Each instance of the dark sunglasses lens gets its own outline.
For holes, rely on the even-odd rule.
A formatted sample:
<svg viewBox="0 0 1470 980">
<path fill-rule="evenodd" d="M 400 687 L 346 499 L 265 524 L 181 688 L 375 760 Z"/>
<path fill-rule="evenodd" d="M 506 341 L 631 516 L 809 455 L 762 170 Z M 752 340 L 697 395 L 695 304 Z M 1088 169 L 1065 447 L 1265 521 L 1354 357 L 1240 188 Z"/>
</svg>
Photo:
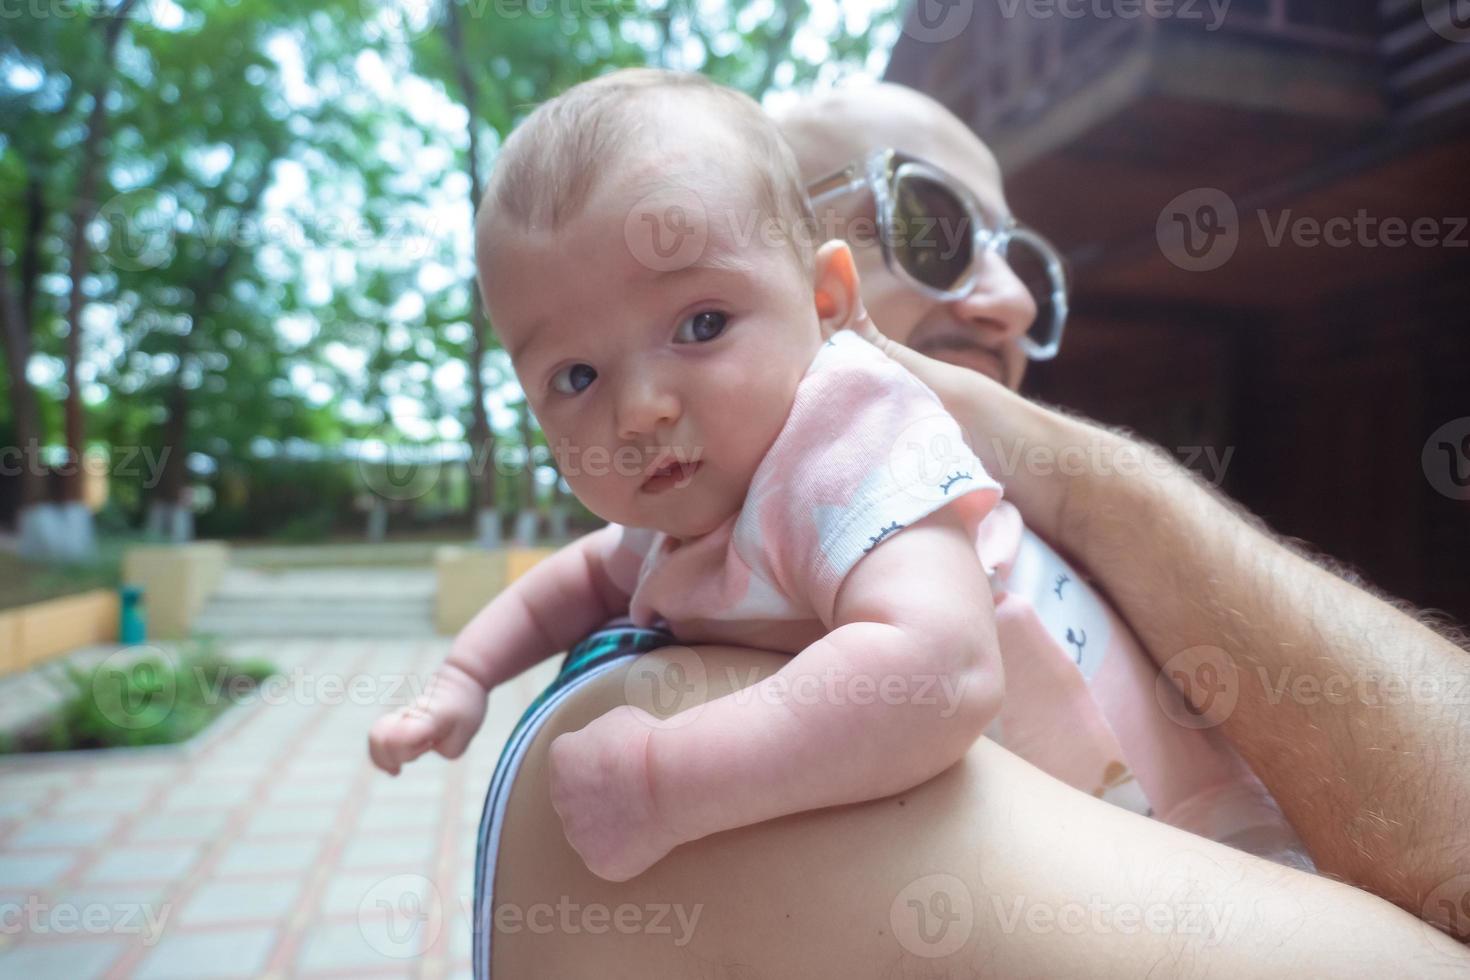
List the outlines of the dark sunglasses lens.
<svg viewBox="0 0 1470 980">
<path fill-rule="evenodd" d="M 1016 237 L 1009 242 L 1006 253 L 1007 262 L 1014 273 L 1026 287 L 1036 305 L 1036 318 L 1028 333 L 1028 338 L 1039 347 L 1047 347 L 1059 337 L 1066 313 L 1057 302 L 1056 295 L 1062 285 L 1055 281 L 1048 258 L 1034 243 L 1022 237 Z"/>
<path fill-rule="evenodd" d="M 937 290 L 946 291 L 954 287 L 969 270 L 973 259 L 974 234 L 970 217 L 961 200 L 944 185 L 924 177 L 904 175 L 894 186 L 894 225 L 890 244 L 895 258 L 906 273 L 918 281 Z"/>
</svg>

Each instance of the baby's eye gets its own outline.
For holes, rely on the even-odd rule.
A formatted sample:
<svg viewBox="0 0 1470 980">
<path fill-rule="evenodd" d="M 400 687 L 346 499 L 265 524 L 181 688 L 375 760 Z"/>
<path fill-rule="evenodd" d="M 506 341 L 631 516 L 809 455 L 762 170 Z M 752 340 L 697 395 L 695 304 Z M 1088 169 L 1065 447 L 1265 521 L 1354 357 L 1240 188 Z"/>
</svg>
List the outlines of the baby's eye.
<svg viewBox="0 0 1470 980">
<path fill-rule="evenodd" d="M 681 323 L 675 339 L 680 342 L 691 343 L 702 343 L 716 338 L 723 332 L 727 324 L 728 318 L 724 313 L 713 311 L 703 311 L 693 315 Z"/>
<path fill-rule="evenodd" d="M 596 370 L 586 363 L 577 363 L 555 373 L 551 379 L 550 384 L 554 391 L 567 395 L 576 395 L 589 386 L 597 376 Z"/>
</svg>

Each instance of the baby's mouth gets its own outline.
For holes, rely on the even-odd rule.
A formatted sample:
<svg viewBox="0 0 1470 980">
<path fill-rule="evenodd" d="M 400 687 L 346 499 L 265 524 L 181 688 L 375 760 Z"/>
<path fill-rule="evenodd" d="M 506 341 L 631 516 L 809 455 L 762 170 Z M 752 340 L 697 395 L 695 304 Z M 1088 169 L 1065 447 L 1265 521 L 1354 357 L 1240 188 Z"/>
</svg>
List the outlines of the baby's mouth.
<svg viewBox="0 0 1470 980">
<path fill-rule="evenodd" d="M 649 470 L 640 488 L 644 492 L 657 494 L 673 489 L 686 487 L 703 465 L 700 459 L 683 459 L 675 457 L 659 459 Z"/>
</svg>

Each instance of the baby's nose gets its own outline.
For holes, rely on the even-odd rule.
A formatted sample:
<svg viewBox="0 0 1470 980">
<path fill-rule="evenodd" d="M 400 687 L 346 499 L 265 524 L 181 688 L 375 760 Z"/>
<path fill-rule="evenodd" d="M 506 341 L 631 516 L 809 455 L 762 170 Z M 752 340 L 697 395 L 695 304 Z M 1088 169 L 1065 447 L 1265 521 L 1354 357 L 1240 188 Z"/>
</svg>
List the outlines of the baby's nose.
<svg viewBox="0 0 1470 980">
<path fill-rule="evenodd" d="M 617 423 L 619 436 L 625 440 L 634 440 L 667 430 L 678 420 L 681 410 L 678 396 L 666 387 L 645 382 L 631 386 L 619 405 Z"/>
</svg>

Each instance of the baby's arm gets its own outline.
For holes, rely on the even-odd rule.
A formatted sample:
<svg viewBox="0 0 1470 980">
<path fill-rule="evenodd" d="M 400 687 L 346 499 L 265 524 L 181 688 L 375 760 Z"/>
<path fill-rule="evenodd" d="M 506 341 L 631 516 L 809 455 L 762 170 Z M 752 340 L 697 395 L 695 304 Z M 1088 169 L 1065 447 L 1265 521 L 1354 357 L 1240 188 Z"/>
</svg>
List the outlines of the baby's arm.
<svg viewBox="0 0 1470 980">
<path fill-rule="evenodd" d="M 607 560 L 618 543 L 620 528 L 610 525 L 562 547 L 496 595 L 455 638 L 448 656 L 431 678 L 425 692 L 409 706 L 379 718 L 369 734 L 371 759 L 381 768 L 396 776 L 402 765 L 432 748 L 449 758 L 458 758 L 482 723 L 489 692 L 500 683 L 574 643 L 610 617 L 627 613 L 629 596 L 607 574 Z"/>
<path fill-rule="evenodd" d="M 572 843 L 595 874 L 620 881 L 640 873 L 679 843 L 800 811 L 882 797 L 918 785 L 960 759 L 993 719 L 1001 703 L 1003 680 L 988 580 L 955 508 L 943 508 L 884 542 L 854 566 L 838 593 L 832 632 L 795 656 L 780 672 L 755 686 L 699 706 L 670 726 L 631 706 L 619 707 L 577 733 L 562 735 L 551 745 L 552 797 Z"/>
</svg>

